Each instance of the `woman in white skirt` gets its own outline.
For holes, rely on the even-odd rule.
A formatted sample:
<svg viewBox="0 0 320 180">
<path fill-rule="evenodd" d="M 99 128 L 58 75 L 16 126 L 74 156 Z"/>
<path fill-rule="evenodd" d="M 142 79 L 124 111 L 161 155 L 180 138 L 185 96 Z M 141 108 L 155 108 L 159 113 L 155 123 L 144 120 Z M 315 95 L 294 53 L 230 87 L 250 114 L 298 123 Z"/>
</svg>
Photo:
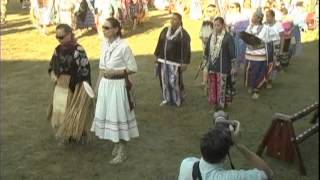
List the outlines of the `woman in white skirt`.
<svg viewBox="0 0 320 180">
<path fill-rule="evenodd" d="M 105 39 L 103 43 L 102 51 L 99 66 L 99 76 L 95 90 L 98 91 L 95 116 L 91 129 L 100 139 L 110 140 L 114 143 L 114 147 L 112 151 L 113 159 L 109 162 L 112 164 L 117 164 L 123 162 L 126 158 L 126 154 L 124 150 L 125 143 L 131 139 L 139 136 L 135 115 L 131 102 L 130 93 L 127 89 L 128 82 L 127 80 L 128 74 L 134 74 L 137 70 L 136 61 L 130 48 L 125 40 L 121 39 L 121 27 L 119 22 L 114 18 L 108 18 L 103 24 L 102 26 Z"/>
</svg>

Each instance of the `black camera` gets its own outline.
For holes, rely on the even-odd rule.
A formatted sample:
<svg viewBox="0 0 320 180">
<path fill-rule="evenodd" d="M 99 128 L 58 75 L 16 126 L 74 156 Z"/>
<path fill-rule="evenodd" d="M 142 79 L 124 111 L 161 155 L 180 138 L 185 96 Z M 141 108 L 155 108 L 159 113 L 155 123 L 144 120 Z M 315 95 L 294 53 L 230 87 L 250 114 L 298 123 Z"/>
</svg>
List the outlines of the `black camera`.
<svg viewBox="0 0 320 180">
<path fill-rule="evenodd" d="M 221 110 L 216 112 L 215 112 L 213 116 L 213 120 L 214 128 L 218 129 L 226 133 L 227 135 L 232 136 L 237 136 L 240 130 L 240 122 L 235 120 L 229 120 L 229 115 L 223 111 Z"/>
</svg>

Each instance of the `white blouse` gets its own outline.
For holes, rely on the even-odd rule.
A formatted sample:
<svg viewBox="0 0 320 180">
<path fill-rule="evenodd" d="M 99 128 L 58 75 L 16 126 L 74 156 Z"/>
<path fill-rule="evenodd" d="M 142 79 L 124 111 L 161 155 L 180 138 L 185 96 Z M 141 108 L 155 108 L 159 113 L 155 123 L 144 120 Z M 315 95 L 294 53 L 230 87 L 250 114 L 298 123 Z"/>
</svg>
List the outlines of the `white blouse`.
<svg viewBox="0 0 320 180">
<path fill-rule="evenodd" d="M 128 69 L 128 70 L 133 72 L 137 72 L 137 65 L 133 54 L 131 49 L 126 41 L 122 39 L 118 38 L 110 44 L 107 40 L 104 41 L 102 45 L 102 49 L 100 58 L 99 67 L 100 69 L 104 69 L 109 68 L 109 69 L 120 70 Z"/>
<path fill-rule="evenodd" d="M 276 22 L 274 25 L 270 26 L 271 25 L 266 25 L 267 29 L 267 40 L 265 41 L 269 42 L 273 41 L 274 43 L 279 44 L 280 42 L 280 33 L 284 31 L 284 30 L 281 23 L 280 22 Z"/>
</svg>

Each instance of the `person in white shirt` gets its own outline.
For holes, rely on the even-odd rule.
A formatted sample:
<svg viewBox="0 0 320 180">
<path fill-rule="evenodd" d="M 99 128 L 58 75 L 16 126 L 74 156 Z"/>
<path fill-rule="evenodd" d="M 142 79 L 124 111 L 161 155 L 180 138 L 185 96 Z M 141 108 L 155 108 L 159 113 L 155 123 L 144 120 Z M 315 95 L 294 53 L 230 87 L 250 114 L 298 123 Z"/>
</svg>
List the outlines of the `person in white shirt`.
<svg viewBox="0 0 320 180">
<path fill-rule="evenodd" d="M 266 82 L 267 64 L 267 58 L 265 44 L 267 37 L 267 31 L 266 26 L 262 24 L 263 14 L 261 9 L 257 9 L 257 10 L 253 15 L 251 19 L 251 23 L 247 28 L 246 32 L 253 35 L 257 37 L 262 41 L 260 47 L 255 47 L 248 45 L 247 46 L 245 57 L 246 58 L 245 71 L 245 86 L 248 87 L 248 92 L 252 95 L 252 99 L 259 99 L 259 92 Z"/>
<path fill-rule="evenodd" d="M 125 144 L 133 138 L 139 137 L 139 134 L 135 114 L 133 109 L 134 107 L 131 90 L 132 85 L 128 78 L 128 75 L 137 72 L 137 65 L 131 49 L 126 41 L 121 38 L 121 27 L 119 21 L 114 18 L 108 18 L 104 23 L 102 27 L 104 36 L 105 38 L 99 65 L 99 75 L 95 90 L 97 93 L 97 100 L 94 120 L 91 129 L 100 139 L 109 140 L 115 144 L 112 154 L 114 158 L 109 162 L 112 164 L 117 164 L 121 163 L 126 159 Z"/>
<path fill-rule="evenodd" d="M 226 131 L 215 128 L 209 130 L 202 138 L 200 144 L 200 148 L 202 157 L 200 159 L 193 157 L 189 157 L 183 160 L 181 164 L 180 169 L 178 180 L 193 180 L 197 179 L 208 180 L 265 180 L 269 179 L 273 176 L 273 172 L 269 166 L 258 156 L 243 145 L 238 143 L 235 136 L 231 137 L 231 135 L 226 133 Z M 234 145 L 237 149 L 244 157 L 254 168 L 249 170 L 228 170 L 223 167 L 223 163 L 232 145 Z"/>
<path fill-rule="evenodd" d="M 242 7 L 242 13 L 249 19 L 251 19 L 253 12 L 254 11 L 251 3 L 251 0 L 243 0 Z"/>
<path fill-rule="evenodd" d="M 74 28 L 74 12 L 75 4 L 73 0 L 55 0 L 55 9 L 57 12 L 57 16 L 56 18 L 57 24 L 67 24 L 70 26 Z"/>
<path fill-rule="evenodd" d="M 249 18 L 242 12 L 241 7 L 239 3 L 236 2 L 229 5 L 229 11 L 226 17 L 226 24 L 228 28 L 234 39 L 235 44 L 236 60 L 236 65 L 237 71 L 239 71 L 241 64 L 245 64 L 245 57 L 246 45 L 240 37 L 240 32 L 245 31 L 248 26 L 249 26 L 250 22 Z"/>
<path fill-rule="evenodd" d="M 1 0 L 1 12 L 0 10 L 1 14 L 1 24 L 4 23 L 5 23 L 6 16 L 7 6 L 7 0 Z"/>
<path fill-rule="evenodd" d="M 212 34 L 213 30 L 213 22 L 215 18 L 219 16 L 219 13 L 217 8 L 216 5 L 212 4 L 209 4 L 206 9 L 205 17 L 202 23 L 200 31 L 199 36 L 202 42 L 203 53 L 205 49 L 205 48 L 211 34 Z M 208 65 L 205 67 L 203 67 L 203 74 L 202 83 L 200 83 L 204 86 L 204 90 L 206 96 L 208 92 L 208 83 L 207 85 L 208 77 Z"/>
<path fill-rule="evenodd" d="M 267 80 L 267 86 L 266 86 L 268 89 L 272 88 L 272 74 L 273 76 L 275 72 L 274 70 L 276 69 L 275 66 L 278 66 L 279 63 L 277 63 L 276 56 L 279 52 L 280 46 L 280 42 L 281 36 L 284 30 L 281 23 L 276 21 L 275 16 L 275 12 L 272 10 L 268 10 L 266 13 L 266 23 L 265 23 L 267 30 L 267 58 L 268 63 Z"/>
<path fill-rule="evenodd" d="M 103 30 L 102 31 L 101 27 L 107 18 L 114 17 L 114 7 L 112 5 L 111 1 L 100 0 L 96 0 L 94 6 L 96 10 L 96 21 L 97 26 L 98 34 L 100 38 L 104 39 Z"/>
</svg>

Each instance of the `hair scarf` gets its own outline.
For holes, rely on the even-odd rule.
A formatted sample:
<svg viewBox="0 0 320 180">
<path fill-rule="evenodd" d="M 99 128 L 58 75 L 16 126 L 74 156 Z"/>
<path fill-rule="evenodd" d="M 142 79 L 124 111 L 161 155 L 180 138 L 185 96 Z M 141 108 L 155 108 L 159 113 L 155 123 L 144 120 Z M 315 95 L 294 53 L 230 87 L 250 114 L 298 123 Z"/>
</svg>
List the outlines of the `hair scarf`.
<svg viewBox="0 0 320 180">
<path fill-rule="evenodd" d="M 220 34 L 218 34 L 214 31 L 212 34 L 210 42 L 210 61 L 214 64 L 216 60 L 217 56 L 218 57 L 221 50 L 221 47 L 224 36 L 226 31 L 225 32 L 224 28 Z"/>
<path fill-rule="evenodd" d="M 114 50 L 119 46 L 121 38 L 120 40 L 120 37 L 117 38 L 111 43 L 110 44 L 108 40 L 106 40 L 105 45 L 105 50 L 104 59 L 106 65 L 108 60 L 109 61 L 110 61 L 111 55 Z"/>
</svg>

